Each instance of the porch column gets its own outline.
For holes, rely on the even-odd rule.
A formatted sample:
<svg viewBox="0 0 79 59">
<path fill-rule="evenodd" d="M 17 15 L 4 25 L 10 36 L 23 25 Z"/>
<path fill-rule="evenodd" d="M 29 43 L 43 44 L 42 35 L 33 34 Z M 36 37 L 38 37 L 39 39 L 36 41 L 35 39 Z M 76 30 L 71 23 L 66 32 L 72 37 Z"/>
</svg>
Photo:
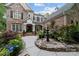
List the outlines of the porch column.
<svg viewBox="0 0 79 59">
<path fill-rule="evenodd" d="M 35 24 L 33 24 L 33 28 L 32 31 L 35 32 Z"/>
<path fill-rule="evenodd" d="M 23 26 L 23 31 L 26 31 L 26 25 L 28 24 L 24 23 Z"/>
</svg>

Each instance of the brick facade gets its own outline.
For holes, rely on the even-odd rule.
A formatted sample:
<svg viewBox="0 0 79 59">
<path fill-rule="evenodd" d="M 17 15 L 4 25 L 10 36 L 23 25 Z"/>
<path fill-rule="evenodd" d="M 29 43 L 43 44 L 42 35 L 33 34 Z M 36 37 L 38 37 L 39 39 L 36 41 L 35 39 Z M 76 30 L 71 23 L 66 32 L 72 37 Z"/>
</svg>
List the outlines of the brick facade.
<svg viewBox="0 0 79 59">
<path fill-rule="evenodd" d="M 35 31 L 35 25 L 38 25 L 35 23 L 39 23 L 46 19 L 44 17 L 43 15 L 38 15 L 34 13 L 28 5 L 26 6 L 25 7 L 26 4 L 15 3 L 11 3 L 11 4 L 6 7 L 8 7 L 6 12 L 7 20 L 6 25 L 7 23 L 7 30 L 12 30 L 12 24 L 21 24 L 22 26 L 22 31 L 26 31 L 27 30 L 26 26 L 27 27 L 26 25 L 28 24 L 32 24 L 33 25 L 32 30 L 33 31 Z M 11 19 L 11 11 L 13 11 L 13 13 L 16 13 L 17 10 L 19 13 L 23 13 L 23 19 L 18 19 L 14 18 L 14 15 Z M 33 20 L 34 18 L 33 17 L 37 17 L 36 16 L 40 18 L 38 22 L 37 19 L 38 18 L 35 18 L 35 20 Z M 41 20 L 42 18 L 42 21 Z M 30 21 L 31 21 L 31 22 L 30 23 Z"/>
</svg>

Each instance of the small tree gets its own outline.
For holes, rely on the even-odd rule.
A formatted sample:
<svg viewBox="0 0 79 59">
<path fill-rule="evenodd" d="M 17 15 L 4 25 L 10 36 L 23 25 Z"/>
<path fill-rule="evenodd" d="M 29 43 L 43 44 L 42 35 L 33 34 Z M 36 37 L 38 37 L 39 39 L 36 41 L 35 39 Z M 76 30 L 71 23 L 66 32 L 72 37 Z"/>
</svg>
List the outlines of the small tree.
<svg viewBox="0 0 79 59">
<path fill-rule="evenodd" d="M 6 10 L 5 4 L 4 3 L 0 3 L 0 31 L 5 30 L 6 26 L 6 22 L 5 24 L 6 21 L 3 17 Z"/>
</svg>

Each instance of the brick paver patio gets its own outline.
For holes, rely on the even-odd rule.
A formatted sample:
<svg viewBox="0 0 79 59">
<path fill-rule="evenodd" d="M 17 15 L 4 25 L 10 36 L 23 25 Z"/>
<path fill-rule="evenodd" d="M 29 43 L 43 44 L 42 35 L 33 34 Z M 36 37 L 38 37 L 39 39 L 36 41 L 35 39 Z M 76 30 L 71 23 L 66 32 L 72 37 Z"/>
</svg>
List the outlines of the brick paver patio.
<svg viewBox="0 0 79 59">
<path fill-rule="evenodd" d="M 26 49 L 25 52 L 27 52 L 28 51 L 28 54 L 31 56 L 79 56 L 79 52 L 55 52 L 42 50 L 35 46 L 35 42 L 37 38 L 37 36 L 24 36 L 26 37 L 22 37 L 22 38 L 26 45 Z M 27 51 L 26 51 L 26 50 L 27 50 Z"/>
</svg>

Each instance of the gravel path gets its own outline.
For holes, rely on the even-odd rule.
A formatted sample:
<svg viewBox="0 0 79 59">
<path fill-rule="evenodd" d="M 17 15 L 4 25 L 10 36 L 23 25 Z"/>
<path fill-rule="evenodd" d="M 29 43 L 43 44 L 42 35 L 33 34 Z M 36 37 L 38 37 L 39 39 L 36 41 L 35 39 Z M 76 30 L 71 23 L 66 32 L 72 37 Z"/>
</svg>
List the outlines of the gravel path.
<svg viewBox="0 0 79 59">
<path fill-rule="evenodd" d="M 79 56 L 79 52 L 54 52 L 42 50 L 35 46 L 35 44 L 34 44 L 37 38 L 37 36 L 26 36 L 21 38 L 25 41 L 23 42 L 25 42 L 27 51 L 24 52 L 27 52 L 28 50 L 28 54 L 31 56 Z"/>
</svg>

